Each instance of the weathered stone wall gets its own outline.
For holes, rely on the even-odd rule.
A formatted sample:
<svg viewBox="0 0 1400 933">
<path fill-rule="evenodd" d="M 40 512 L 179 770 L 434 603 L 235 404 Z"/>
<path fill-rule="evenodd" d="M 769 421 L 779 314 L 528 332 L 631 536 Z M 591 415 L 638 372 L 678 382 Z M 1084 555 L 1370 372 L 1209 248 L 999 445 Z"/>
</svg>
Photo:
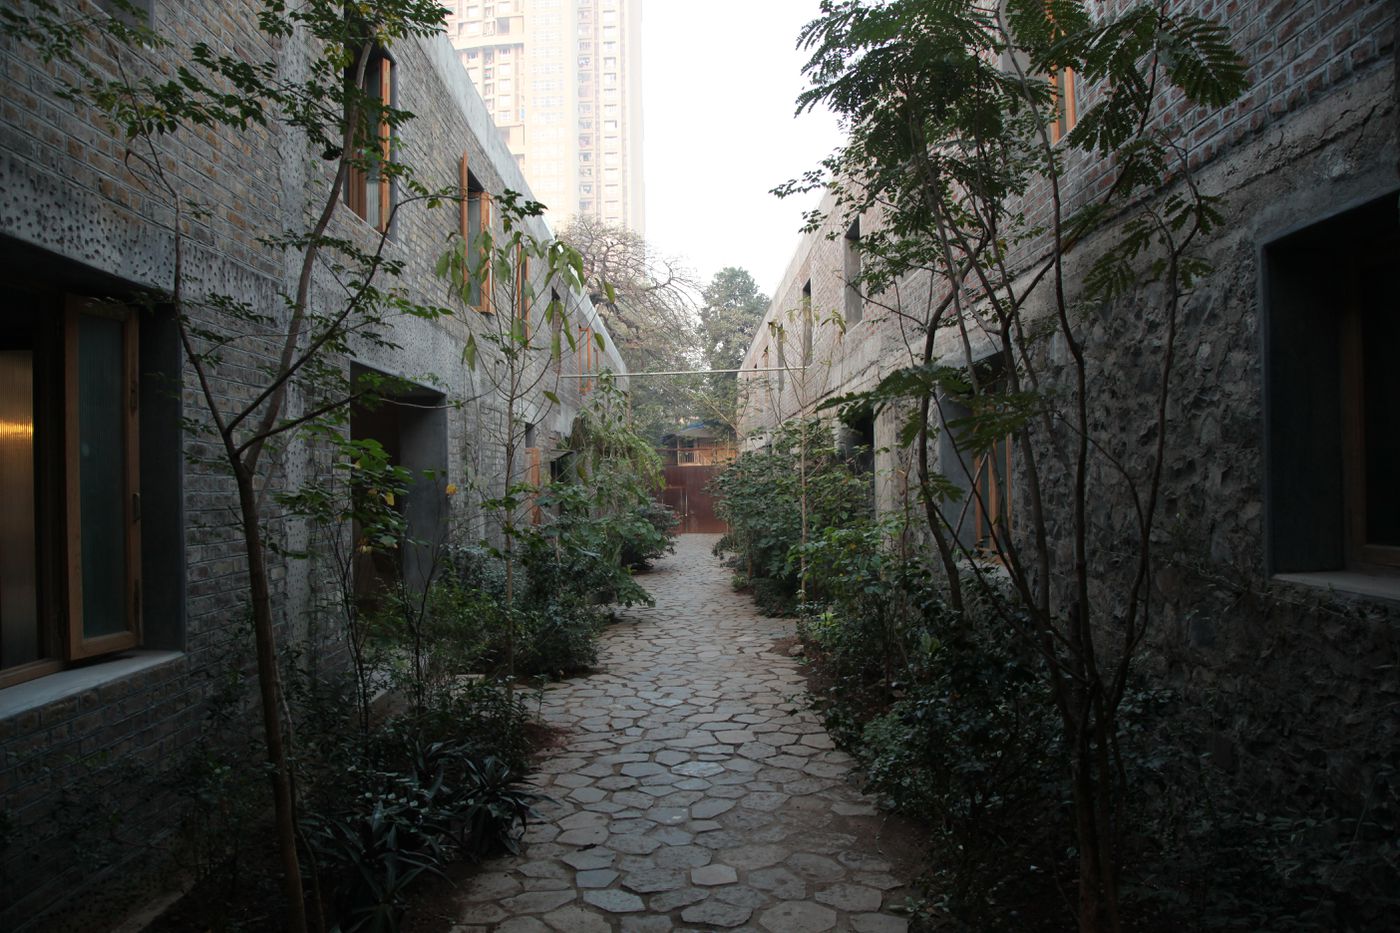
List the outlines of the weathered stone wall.
<svg viewBox="0 0 1400 933">
<path fill-rule="evenodd" d="M 145 844 L 159 842 L 179 824 L 166 778 L 201 731 L 209 697 L 233 667 L 247 666 L 251 636 L 246 623 L 246 565 L 235 520 L 236 494 L 210 436 L 175 426 L 165 465 L 178 488 L 162 521 L 176 541 L 158 564 L 147 561 L 145 583 L 168 594 L 156 619 L 148 599 L 145 642 L 137 652 L 0 690 L 0 799 L 4 830 L 0 869 L 0 927 L 38 929 L 46 910 L 88 900 L 92 914 L 109 920 L 142 895 L 141 869 L 154 867 Z M 67 67 L 43 64 L 30 50 L 0 44 L 0 236 L 7 273 L 47 290 L 116 297 L 171 286 L 175 251 L 172 206 L 143 187 L 123 163 L 123 142 L 92 113 L 56 97 L 56 80 L 73 78 Z M 298 256 L 268 248 L 258 238 L 284 230 L 308 229 L 325 198 L 331 167 L 284 127 L 185 130 L 163 140 L 163 155 L 182 191 L 209 206 L 208 216 L 185 220 L 186 297 L 224 295 L 276 313 L 295 286 Z M 453 316 L 427 321 L 407 317 L 394 326 L 392 347 L 361 346 L 346 360 L 414 380 L 447 396 L 446 419 L 447 477 L 463 491 L 451 501 L 457 533 L 469 542 L 489 530 L 472 505 L 479 492 L 503 487 L 502 402 L 462 361 L 468 333 L 483 335 L 510 312 L 490 318 L 458 307 Z M 529 190 L 444 38 L 395 45 L 397 105 L 417 115 L 402 131 L 399 150 L 429 188 L 456 184 L 461 154 L 488 192 Z M 256 30 L 253 2 L 156 0 L 154 27 L 176 47 L 153 62 L 123 61 L 137 73 L 169 69 L 193 41 L 252 61 L 275 60 L 284 78 L 305 75 L 315 50 L 299 37 L 273 43 Z M 435 210 L 410 204 L 397 214 L 385 256 L 405 265 L 399 284 L 418 302 L 451 305 L 433 266 L 458 226 L 458 206 L 450 202 Z M 317 564 L 274 557 L 270 572 L 284 641 L 306 637 L 310 609 L 320 598 Z M 256 397 L 272 346 L 243 345 L 227 355 L 213 376 L 214 394 L 230 405 Z M 560 380 L 556 407 L 537 389 L 523 402 L 527 417 L 541 422 L 536 445 L 552 447 L 569 428 L 580 400 L 577 381 Z M 270 458 L 268 481 L 274 489 L 293 486 L 319 469 L 317 452 L 294 439 Z M 179 414 L 199 423 L 205 410 L 190 368 L 177 353 L 165 373 L 179 388 Z M 561 290 L 571 322 L 586 323 L 608 340 L 601 365 L 625 371 L 586 297 Z M 375 233 L 342 206 L 329 232 L 370 247 Z M 309 534 L 301 521 L 273 513 L 268 526 L 281 546 L 300 547 Z M 344 292 L 321 270 L 313 290 L 328 307 Z M 540 315 L 551 291 L 542 269 L 533 269 Z M 228 328 L 215 314 L 200 308 L 196 324 L 215 330 Z M 111 74 L 109 50 L 96 50 L 92 63 Z M 560 367 L 576 373 L 576 357 L 565 344 Z M 530 233 L 549 236 L 543 220 L 532 220 Z M 288 409 L 296 414 L 303 401 L 294 391 Z"/>
<path fill-rule="evenodd" d="M 1256 3 L 1194 3 L 1199 12 L 1222 19 L 1248 67 L 1249 88 L 1236 103 L 1211 114 L 1164 93 L 1157 110 L 1160 126 L 1179 130 L 1202 190 L 1223 196 L 1226 220 L 1198 249 L 1215 270 L 1185 296 L 1172 379 L 1164 483 L 1154 544 L 1157 563 L 1149 667 L 1181 687 L 1202 714 L 1200 738 L 1218 762 L 1278 801 L 1317 802 L 1355 816 L 1396 762 L 1396 703 L 1400 690 L 1400 579 L 1381 575 L 1367 594 L 1350 592 L 1334 578 L 1273 578 L 1268 549 L 1267 448 L 1263 273 L 1260 260 L 1269 241 L 1356 205 L 1396 195 L 1395 6 L 1381 1 Z M 1096 436 L 1141 481 L 1156 440 L 1154 409 L 1164 335 L 1164 295 L 1147 287 L 1108 308 L 1075 307 L 1082 321 Z M 836 395 L 872 388 L 886 373 L 914 361 L 922 336 L 880 303 L 922 310 L 929 297 L 929 282 L 912 277 L 865 304 L 864 320 L 846 329 L 819 327 L 806 395 L 747 373 L 740 429 L 748 447 L 760 445 L 773 425 Z M 1136 519 L 1127 485 L 1101 456 L 1091 473 L 1090 522 L 1095 604 L 1107 619 L 1123 604 Z M 767 318 L 784 322 L 800 304 L 808 280 L 817 312 L 843 308 L 843 218 L 833 218 L 824 229 L 803 238 Z M 1050 438 L 1037 441 L 1053 542 L 1052 581 L 1059 587 L 1072 569 L 1066 497 L 1070 463 Z M 909 452 L 897 450 L 893 416 L 879 425 L 882 510 L 903 510 Z M 1064 192 L 1071 209 L 1111 184 L 1112 166 L 1080 153 L 1069 157 Z M 1049 387 L 1070 385 L 1063 342 L 1051 341 L 1042 359 Z M 757 335 L 743 366 L 750 371 L 777 357 L 771 328 Z M 1070 257 L 1070 287 L 1114 232 L 1112 228 Z M 965 358 L 955 330 L 940 335 L 937 357 L 958 364 Z M 1046 191 L 1032 188 L 1025 205 L 1032 220 L 1046 218 Z M 1018 533 L 1026 534 L 1023 474 L 1013 490 Z M 1032 241 L 1016 257 L 1024 270 L 1032 267 L 1046 245 Z M 801 345 L 788 323 L 787 359 Z M 1081 88 L 1081 107 L 1092 106 L 1097 89 Z"/>
</svg>

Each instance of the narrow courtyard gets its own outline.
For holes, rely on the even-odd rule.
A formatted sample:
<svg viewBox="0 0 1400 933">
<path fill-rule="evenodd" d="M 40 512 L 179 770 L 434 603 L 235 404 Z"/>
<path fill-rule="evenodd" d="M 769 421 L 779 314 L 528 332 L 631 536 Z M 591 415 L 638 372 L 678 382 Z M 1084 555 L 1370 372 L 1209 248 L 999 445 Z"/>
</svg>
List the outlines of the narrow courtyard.
<svg viewBox="0 0 1400 933">
<path fill-rule="evenodd" d="M 747 596 L 731 590 L 729 570 L 710 552 L 717 535 L 681 535 L 675 552 L 642 579 L 657 605 L 628 611 L 603 635 L 596 673 L 550 686 L 543 695 L 542 718 L 560 733 L 557 746 L 542 760 L 536 781 L 552 801 L 541 806 L 543 820 L 529 827 L 521 856 L 490 863 L 462 889 L 455 933 L 493 929 L 504 933 L 739 928 L 785 933 L 838 930 L 884 933 L 904 930 L 907 922 L 889 911 L 906 897 L 899 848 L 870 800 L 851 784 L 852 759 L 837 749 L 806 704 L 800 664 L 776 643 L 794 635 L 793 620 L 760 617 Z"/>
</svg>

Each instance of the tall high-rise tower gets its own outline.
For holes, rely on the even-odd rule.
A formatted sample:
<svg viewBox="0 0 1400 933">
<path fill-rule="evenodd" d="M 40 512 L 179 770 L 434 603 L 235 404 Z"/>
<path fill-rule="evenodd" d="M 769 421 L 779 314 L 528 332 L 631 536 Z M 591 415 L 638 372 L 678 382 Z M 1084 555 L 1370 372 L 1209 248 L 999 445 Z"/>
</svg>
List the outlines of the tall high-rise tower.
<svg viewBox="0 0 1400 933">
<path fill-rule="evenodd" d="M 449 0 L 447 24 L 449 38 L 531 186 L 534 196 L 549 208 L 547 218 L 556 229 L 576 215 L 591 215 L 644 233 L 644 198 L 642 156 L 641 44 L 641 0 Z"/>
</svg>

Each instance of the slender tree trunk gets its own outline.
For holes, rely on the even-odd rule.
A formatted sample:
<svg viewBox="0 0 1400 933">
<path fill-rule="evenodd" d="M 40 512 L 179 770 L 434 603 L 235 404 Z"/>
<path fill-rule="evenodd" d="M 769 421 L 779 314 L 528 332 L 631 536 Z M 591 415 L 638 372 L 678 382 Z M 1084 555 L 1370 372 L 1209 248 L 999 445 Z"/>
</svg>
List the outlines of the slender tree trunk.
<svg viewBox="0 0 1400 933">
<path fill-rule="evenodd" d="M 508 699 L 513 699 L 515 676 L 516 638 L 516 626 L 514 596 L 513 510 L 510 503 L 510 488 L 513 483 L 514 443 L 514 430 L 516 402 L 516 379 L 512 362 L 511 373 L 510 394 L 507 399 L 504 454 L 505 458 L 505 478 L 506 488 L 503 494 L 503 550 L 505 569 L 505 606 L 507 626 L 507 655 L 506 659 Z"/>
<path fill-rule="evenodd" d="M 236 462 L 235 470 L 249 570 L 249 583 L 266 748 L 272 771 L 275 822 L 283 870 L 288 924 L 292 933 L 303 933 L 307 930 L 303 886 L 298 856 L 294 790 L 283 727 L 279 715 L 282 704 L 271 601 L 254 479 L 241 462 Z"/>
<path fill-rule="evenodd" d="M 800 426 L 799 457 L 800 509 L 801 529 L 800 576 L 801 599 L 805 603 L 807 596 L 807 586 L 808 580 L 806 547 L 808 543 L 809 529 L 807 470 L 807 425 L 803 422 Z"/>
</svg>

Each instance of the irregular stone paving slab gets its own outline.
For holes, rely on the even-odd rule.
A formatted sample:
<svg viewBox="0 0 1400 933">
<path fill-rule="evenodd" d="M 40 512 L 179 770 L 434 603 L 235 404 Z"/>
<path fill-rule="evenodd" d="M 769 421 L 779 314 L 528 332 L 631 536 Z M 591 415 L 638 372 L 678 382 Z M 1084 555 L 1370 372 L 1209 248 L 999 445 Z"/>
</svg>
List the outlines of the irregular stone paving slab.
<svg viewBox="0 0 1400 933">
<path fill-rule="evenodd" d="M 553 801 L 540 806 L 544 821 L 528 828 L 521 857 L 492 862 L 462 888 L 457 922 L 498 931 L 651 931 L 736 928 L 798 933 L 826 930 L 904 931 L 908 923 L 888 908 L 905 900 L 904 881 L 877 844 L 881 821 L 873 802 L 848 783 L 853 762 L 831 740 L 805 702 L 805 682 L 797 661 L 774 643 L 795 634 L 792 621 L 757 616 L 748 597 L 731 591 L 731 573 L 711 553 L 716 535 L 685 535 L 678 540 L 677 552 L 640 580 L 656 599 L 656 607 L 627 610 L 603 635 L 597 672 L 546 688 L 540 710 L 546 722 L 561 732 L 561 745 L 539 764 L 534 781 Z"/>
</svg>

